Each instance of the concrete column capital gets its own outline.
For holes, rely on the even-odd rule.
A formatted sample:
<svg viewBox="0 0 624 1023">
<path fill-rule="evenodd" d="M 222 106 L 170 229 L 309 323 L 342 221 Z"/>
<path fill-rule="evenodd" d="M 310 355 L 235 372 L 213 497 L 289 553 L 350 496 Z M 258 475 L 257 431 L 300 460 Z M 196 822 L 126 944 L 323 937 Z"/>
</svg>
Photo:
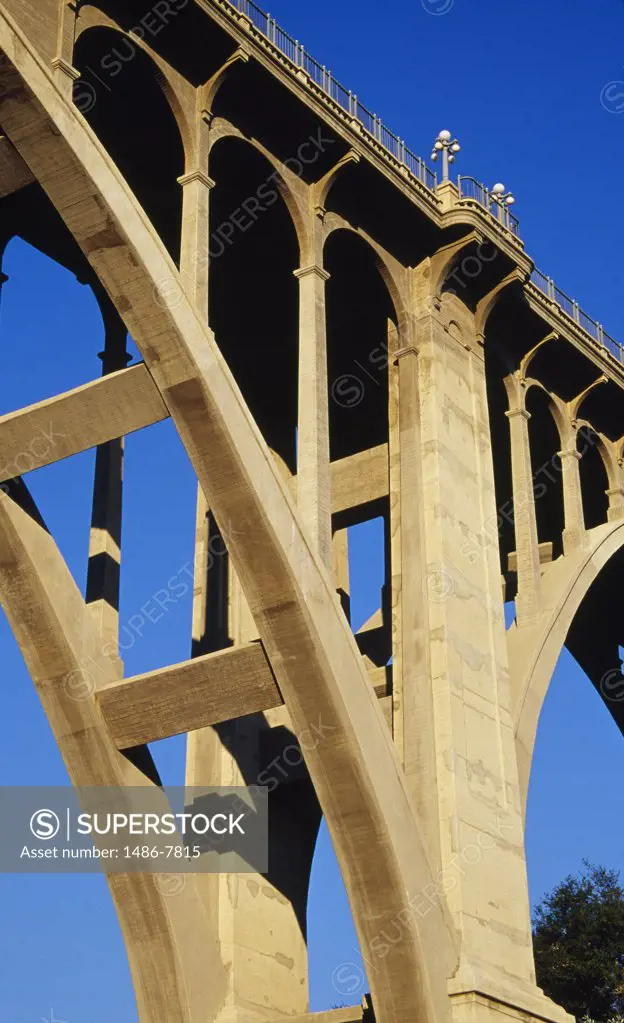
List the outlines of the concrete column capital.
<svg viewBox="0 0 624 1023">
<path fill-rule="evenodd" d="M 558 452 L 557 453 L 561 459 L 566 458 L 573 458 L 580 462 L 582 457 L 581 453 L 574 449 L 565 449 Z"/>
<path fill-rule="evenodd" d="M 206 188 L 211 189 L 215 186 L 216 182 L 208 176 L 205 172 L 198 168 L 197 168 L 177 178 L 178 183 L 183 187 L 193 182 L 198 181 L 204 184 Z"/>
<path fill-rule="evenodd" d="M 321 267 L 315 264 L 312 264 L 293 271 L 294 276 L 298 279 L 301 279 L 312 274 L 313 274 L 323 281 L 329 280 L 331 275 Z"/>
<path fill-rule="evenodd" d="M 76 81 L 81 78 L 81 72 L 77 69 L 68 61 L 60 56 L 55 58 L 51 62 L 51 66 L 56 70 L 60 70 L 69 78 L 73 81 Z"/>
<path fill-rule="evenodd" d="M 506 417 L 511 420 L 518 417 L 523 418 L 527 421 L 531 419 L 531 414 L 526 409 L 520 408 L 514 408 L 516 409 L 511 409 L 505 412 Z"/>
<path fill-rule="evenodd" d="M 394 358 L 395 364 L 398 364 L 400 360 L 404 357 L 408 355 L 419 356 L 419 350 L 415 346 L 411 345 L 412 346 L 406 346 L 398 349 L 394 353 Z"/>
</svg>

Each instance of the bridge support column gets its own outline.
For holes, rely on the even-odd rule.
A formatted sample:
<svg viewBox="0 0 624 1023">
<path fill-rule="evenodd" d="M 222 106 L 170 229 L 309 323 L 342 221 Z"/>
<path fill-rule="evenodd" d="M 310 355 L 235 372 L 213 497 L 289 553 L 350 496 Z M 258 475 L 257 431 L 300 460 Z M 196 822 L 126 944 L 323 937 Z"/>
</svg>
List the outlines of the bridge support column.
<svg viewBox="0 0 624 1023">
<path fill-rule="evenodd" d="M 306 915 L 308 883 L 321 813 L 309 779 L 301 779 L 300 755 L 294 756 L 297 739 L 282 726 L 284 715 L 283 707 L 189 734 L 186 785 L 266 786 L 269 815 L 269 874 L 207 875 L 198 878 L 211 920 L 219 936 L 219 948 L 228 978 L 226 997 L 219 1013 L 214 1018 L 215 1023 L 266 1023 L 277 1018 L 303 1014 L 308 1010 Z M 221 616 L 225 613 L 225 627 L 233 646 L 257 639 L 257 633 L 238 579 L 230 564 L 224 547 L 218 548 L 213 524 L 207 559 L 208 577 L 207 616 L 217 616 L 211 631 L 216 635 L 222 632 Z M 270 753 L 272 729 L 284 731 L 283 754 L 273 759 Z"/>
<path fill-rule="evenodd" d="M 422 430 L 422 472 L 429 656 L 440 852 L 433 891 L 424 894 L 432 899 L 446 899 L 460 937 L 460 964 L 448 987 L 455 1023 L 496 1023 L 511 1014 L 517 1018 L 565 1019 L 565 1013 L 543 996 L 535 981 L 522 811 L 512 723 L 499 548 L 491 529 L 497 518 L 483 346 L 477 338 L 474 316 L 456 295 L 444 293 L 439 301 L 431 298 L 426 265 L 414 273 L 414 306 Z M 418 747 L 431 723 L 425 719 L 405 739 Z"/>
<path fill-rule="evenodd" d="M 606 492 L 609 499 L 608 518 L 609 521 L 616 521 L 624 517 L 624 487 L 620 486 L 609 490 Z"/>
<path fill-rule="evenodd" d="M 187 786 L 266 786 L 269 791 L 270 867 L 268 876 L 253 874 L 199 876 L 198 882 L 210 919 L 218 935 L 220 955 L 228 976 L 225 997 L 213 1023 L 257 1023 L 305 1013 L 308 1007 L 306 918 L 307 888 L 320 816 L 316 795 L 308 779 L 290 782 L 291 767 L 286 763 L 267 763 L 268 738 L 273 727 L 279 727 L 284 714 L 270 711 L 188 734 L 186 780 Z M 238 578 L 230 563 L 227 548 L 234 524 L 216 522 L 200 486 L 197 505 L 193 633 L 193 655 L 254 641 L 259 636 Z M 198 96 L 196 154 L 187 173 L 179 181 L 183 188 L 181 255 L 182 288 L 191 295 L 204 320 L 209 318 L 209 278 L 210 190 L 215 184 L 208 175 L 210 118 Z M 311 302 L 306 306 L 305 323 L 314 317 L 314 283 L 324 284 L 315 274 L 302 280 L 302 289 Z M 176 288 L 163 281 L 162 301 L 176 301 Z M 306 351 L 313 361 L 316 356 L 315 333 Z M 312 367 L 319 387 L 322 365 Z"/>
<path fill-rule="evenodd" d="M 327 361 L 325 285 L 330 275 L 317 263 L 294 271 L 300 285 L 299 393 L 297 496 L 302 519 L 325 564 L 329 567 L 332 559 L 331 526 L 331 497 Z"/>
<path fill-rule="evenodd" d="M 516 614 L 520 624 L 534 621 L 539 616 L 541 579 L 540 560 L 528 423 L 531 414 L 518 402 L 522 399 L 518 396 L 510 401 L 510 410 L 506 413 L 510 426 L 514 519 L 518 582 L 516 602 Z"/>
<path fill-rule="evenodd" d="M 388 348 L 390 356 L 389 378 L 390 512 L 392 578 L 393 684 L 393 723 L 394 739 L 407 776 L 410 792 L 418 811 L 431 860 L 438 863 L 440 855 L 433 706 L 429 665 L 427 599 L 428 582 L 423 530 L 423 482 L 420 455 L 422 443 L 421 406 L 418 363 L 419 355 L 411 337 L 399 334 L 393 323 L 389 330 Z"/>
<path fill-rule="evenodd" d="M 57 48 L 56 56 L 52 62 L 58 87 L 71 98 L 74 83 L 81 75 L 72 64 L 74 49 L 78 0 L 58 0 L 58 15 Z"/>
<path fill-rule="evenodd" d="M 86 600 L 98 632 L 109 648 L 117 653 L 117 662 L 122 676 L 122 663 L 118 656 L 119 638 L 119 600 L 121 547 L 124 437 L 120 437 L 98 447 L 96 455 L 92 515 L 86 594 Z M 106 336 L 104 351 L 100 355 L 103 365 L 103 376 L 124 368 L 131 359 L 126 350 L 127 329 L 112 307 L 105 316 Z"/>
<path fill-rule="evenodd" d="M 582 455 L 573 447 L 558 452 L 562 467 L 565 522 L 563 537 L 564 553 L 568 554 L 582 546 L 585 533 L 585 525 L 579 465 Z"/>
<path fill-rule="evenodd" d="M 180 263 L 185 288 L 194 298 L 203 317 L 208 318 L 209 284 L 209 215 L 210 191 L 215 184 L 201 168 L 197 168 L 177 179 L 183 188 L 181 258 Z"/>
</svg>

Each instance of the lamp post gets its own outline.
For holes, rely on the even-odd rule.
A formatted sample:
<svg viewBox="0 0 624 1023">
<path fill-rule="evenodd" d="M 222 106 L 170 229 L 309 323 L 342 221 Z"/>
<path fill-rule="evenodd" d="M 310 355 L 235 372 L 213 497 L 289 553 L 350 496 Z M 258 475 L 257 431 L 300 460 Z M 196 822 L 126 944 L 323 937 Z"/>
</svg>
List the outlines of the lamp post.
<svg viewBox="0 0 624 1023">
<path fill-rule="evenodd" d="M 436 162 L 440 154 L 442 155 L 442 181 L 445 182 L 449 180 L 449 165 L 455 161 L 455 155 L 459 152 L 461 148 L 457 139 L 453 139 L 451 132 L 443 129 L 438 135 L 434 144 L 431 159 Z"/>
<path fill-rule="evenodd" d="M 495 207 L 492 211 L 498 220 L 507 228 L 509 228 L 509 216 L 510 208 L 515 202 L 515 198 L 511 192 L 506 191 L 504 184 L 498 183 L 491 188 L 490 194 L 491 206 Z"/>
</svg>

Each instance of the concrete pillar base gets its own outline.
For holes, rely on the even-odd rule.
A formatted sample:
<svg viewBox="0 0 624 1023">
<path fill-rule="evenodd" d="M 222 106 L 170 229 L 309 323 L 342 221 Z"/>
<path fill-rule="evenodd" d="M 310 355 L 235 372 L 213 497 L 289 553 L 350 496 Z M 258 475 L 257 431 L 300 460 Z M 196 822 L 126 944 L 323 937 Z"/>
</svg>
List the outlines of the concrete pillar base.
<svg viewBox="0 0 624 1023">
<path fill-rule="evenodd" d="M 515 1020 L 527 1023 L 539 1020 L 551 1023 L 574 1023 L 574 1017 L 546 996 L 538 986 L 524 982 L 519 978 L 495 977 L 480 964 L 468 964 L 464 962 L 456 975 L 449 983 L 449 994 L 451 1002 L 451 1015 L 453 1023 L 501 1023 Z"/>
<path fill-rule="evenodd" d="M 569 1015 L 559 1006 L 543 995 L 535 998 L 535 1008 L 531 1010 L 509 1001 L 505 1001 L 474 991 L 460 993 L 452 998 L 452 1009 L 451 1014 L 453 1023 L 510 1023 L 515 1020 L 521 1023 L 529 1023 L 546 1020 L 555 1023 L 574 1023 L 574 1017 Z M 535 988 L 536 995 L 539 995 L 539 989 Z"/>
</svg>

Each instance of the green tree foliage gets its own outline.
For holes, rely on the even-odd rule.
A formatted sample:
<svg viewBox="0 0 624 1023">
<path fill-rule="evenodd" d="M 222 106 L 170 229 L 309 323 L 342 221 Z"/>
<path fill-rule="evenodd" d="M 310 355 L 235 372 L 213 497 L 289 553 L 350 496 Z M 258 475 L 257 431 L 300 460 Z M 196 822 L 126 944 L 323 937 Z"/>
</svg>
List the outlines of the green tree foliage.
<svg viewBox="0 0 624 1023">
<path fill-rule="evenodd" d="M 580 1020 L 587 1016 L 597 1023 L 606 1023 L 614 1017 L 624 1014 L 624 893 L 618 873 L 584 862 L 584 869 L 577 877 L 569 876 L 546 897 L 536 910 L 534 924 L 534 945 L 538 985 L 543 988 L 546 994 Z"/>
</svg>

